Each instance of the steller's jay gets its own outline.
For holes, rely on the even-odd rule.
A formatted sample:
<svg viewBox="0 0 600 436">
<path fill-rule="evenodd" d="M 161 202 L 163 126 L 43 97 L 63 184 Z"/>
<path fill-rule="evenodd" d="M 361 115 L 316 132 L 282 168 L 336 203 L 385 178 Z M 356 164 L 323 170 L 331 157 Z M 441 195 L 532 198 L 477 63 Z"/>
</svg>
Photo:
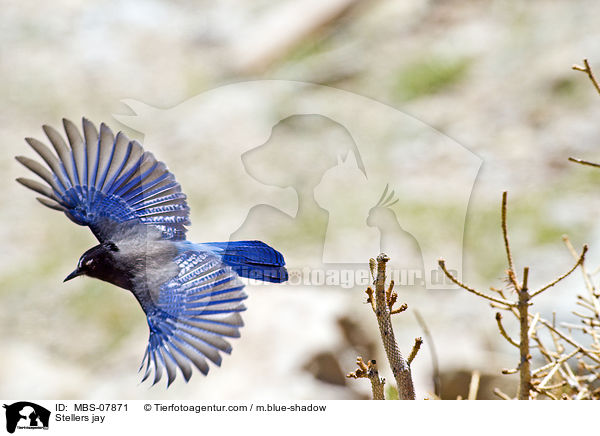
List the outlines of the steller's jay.
<svg viewBox="0 0 600 436">
<path fill-rule="evenodd" d="M 158 161 L 135 140 L 130 141 L 122 131 L 116 135 L 102 122 L 99 130 L 84 117 L 82 123 L 83 136 L 72 121 L 63 119 L 68 145 L 58 131 L 48 126 L 42 126 L 57 155 L 37 139 L 26 138 L 27 142 L 45 162 L 48 168 L 29 158 L 17 156 L 18 161 L 41 178 L 46 184 L 23 178 L 16 179 L 20 183 L 42 195 L 38 200 L 46 206 L 64 212 L 74 223 L 89 227 L 100 243 L 82 255 L 75 270 L 64 281 L 85 275 L 108 282 L 132 292 L 146 314 L 150 332 L 148 345 L 140 369 L 145 368 L 142 382 L 154 372 L 153 385 L 161 379 L 164 367 L 167 374 L 167 386 L 173 383 L 178 367 L 187 383 L 191 376 L 193 364 L 206 376 L 209 369 L 208 360 L 219 366 L 221 362 L 220 352 L 231 353 L 231 346 L 223 337 L 240 337 L 239 330 L 243 325 L 240 312 L 246 309 L 242 302 L 247 296 L 238 276 L 279 283 L 288 280 L 283 255 L 261 241 L 246 241 L 207 243 L 193 243 L 186 240 L 186 225 L 190 224 L 186 195 L 164 163 Z"/>
</svg>

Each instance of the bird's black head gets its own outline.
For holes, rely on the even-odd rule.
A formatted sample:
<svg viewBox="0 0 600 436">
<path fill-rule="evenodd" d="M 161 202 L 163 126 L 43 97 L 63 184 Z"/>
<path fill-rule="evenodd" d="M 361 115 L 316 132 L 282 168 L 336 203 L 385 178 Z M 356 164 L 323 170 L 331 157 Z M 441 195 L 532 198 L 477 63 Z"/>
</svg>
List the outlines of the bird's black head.
<svg viewBox="0 0 600 436">
<path fill-rule="evenodd" d="M 84 275 L 106 281 L 113 282 L 111 279 L 114 273 L 116 261 L 114 256 L 120 249 L 112 242 L 105 242 L 91 248 L 82 255 L 75 270 L 65 278 L 65 282 L 79 276 Z"/>
</svg>

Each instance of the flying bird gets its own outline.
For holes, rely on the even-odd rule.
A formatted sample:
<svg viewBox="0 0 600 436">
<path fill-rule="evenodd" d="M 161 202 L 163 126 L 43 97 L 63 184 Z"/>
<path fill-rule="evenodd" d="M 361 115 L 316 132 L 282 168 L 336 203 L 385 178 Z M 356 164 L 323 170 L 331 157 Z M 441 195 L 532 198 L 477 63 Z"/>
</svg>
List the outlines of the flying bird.
<svg viewBox="0 0 600 436">
<path fill-rule="evenodd" d="M 161 379 L 164 370 L 167 375 L 167 388 L 173 382 L 179 369 L 186 382 L 191 378 L 193 365 L 205 376 L 209 370 L 209 361 L 220 367 L 223 353 L 231 353 L 231 346 L 225 338 L 239 337 L 243 322 L 240 314 L 245 308 L 243 301 L 247 296 L 239 276 L 277 283 L 286 281 L 288 277 L 283 256 L 262 241 L 241 241 L 206 243 L 196 243 L 186 240 L 186 226 L 191 225 L 186 197 L 172 173 L 137 141 L 131 140 L 121 131 L 115 135 L 104 122 L 99 129 L 84 117 L 81 132 L 72 121 L 62 119 L 67 140 L 54 128 L 44 125 L 43 129 L 56 154 L 42 142 L 32 138 L 25 139 L 47 166 L 21 155 L 15 158 L 40 178 L 42 182 L 18 177 L 18 182 L 43 196 L 37 199 L 45 206 L 63 212 L 76 224 L 89 227 L 100 243 L 81 255 L 75 270 L 66 277 L 65 281 L 84 275 L 105 281 L 132 292 L 147 316 L 149 340 L 140 368 L 144 381 L 153 373 L 153 386 Z"/>
</svg>

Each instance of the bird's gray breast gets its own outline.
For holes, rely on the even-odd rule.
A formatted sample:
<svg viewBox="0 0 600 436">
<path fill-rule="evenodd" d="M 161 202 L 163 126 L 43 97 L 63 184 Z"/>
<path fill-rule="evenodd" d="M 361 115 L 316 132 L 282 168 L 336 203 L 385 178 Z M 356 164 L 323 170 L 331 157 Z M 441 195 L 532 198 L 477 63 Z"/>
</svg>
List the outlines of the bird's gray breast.
<svg viewBox="0 0 600 436">
<path fill-rule="evenodd" d="M 174 243 L 167 240 L 144 239 L 125 240 L 118 243 L 119 251 L 115 257 L 119 265 L 131 279 L 131 291 L 138 300 L 145 311 L 157 304 L 161 287 L 179 274 L 179 268 L 174 260 L 177 255 L 178 251 Z"/>
</svg>

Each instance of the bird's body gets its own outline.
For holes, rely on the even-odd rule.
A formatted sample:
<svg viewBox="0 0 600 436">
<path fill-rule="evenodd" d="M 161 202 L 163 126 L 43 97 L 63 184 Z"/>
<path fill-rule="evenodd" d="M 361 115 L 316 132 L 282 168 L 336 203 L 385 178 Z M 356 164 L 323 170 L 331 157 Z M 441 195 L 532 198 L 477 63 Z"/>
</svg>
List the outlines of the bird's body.
<svg viewBox="0 0 600 436">
<path fill-rule="evenodd" d="M 100 242 L 82 255 L 76 269 L 64 281 L 83 275 L 103 280 L 132 292 L 147 316 L 150 333 L 149 342 L 142 365 L 145 369 L 144 380 L 154 371 L 154 384 L 160 380 L 165 368 L 170 386 L 179 368 L 186 381 L 191 377 L 193 364 L 205 375 L 209 369 L 207 359 L 220 366 L 220 352 L 230 353 L 231 347 L 223 337 L 238 337 L 242 323 L 240 312 L 244 310 L 243 300 L 247 297 L 238 276 L 283 283 L 287 278 L 283 256 L 265 243 L 258 241 L 195 243 L 186 240 L 185 235 L 189 212 L 185 195 L 171 173 L 136 141 L 129 141 L 121 131 L 116 135 L 103 123 L 99 132 L 93 124 L 83 118 L 83 136 L 69 120 L 63 120 L 69 146 L 56 130 L 44 125 L 44 130 L 55 150 L 56 156 L 42 143 L 32 138 L 25 139 L 45 162 L 50 171 L 35 161 L 24 157 L 16 157 L 19 161 L 45 181 L 46 185 L 27 179 L 17 179 L 21 184 L 45 196 L 39 199 L 44 205 L 63 212 L 75 223 L 89 227 Z"/>
<path fill-rule="evenodd" d="M 110 243 L 103 243 L 91 248 L 82 256 L 75 274 L 70 279 L 83 274 L 105 281 L 132 292 L 144 310 L 151 306 L 153 294 L 157 295 L 161 286 L 178 275 L 180 269 L 174 260 L 179 252 L 177 244 L 161 238 L 160 232 L 154 229 L 134 225 L 120 224 L 118 233 L 111 239 Z"/>
</svg>

